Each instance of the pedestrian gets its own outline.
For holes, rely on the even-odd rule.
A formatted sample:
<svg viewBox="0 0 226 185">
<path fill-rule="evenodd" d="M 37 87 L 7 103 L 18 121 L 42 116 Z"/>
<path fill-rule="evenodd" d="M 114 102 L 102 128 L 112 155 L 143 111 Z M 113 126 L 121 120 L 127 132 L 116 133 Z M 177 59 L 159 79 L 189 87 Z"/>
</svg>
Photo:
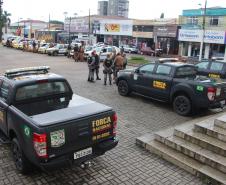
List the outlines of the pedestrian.
<svg viewBox="0 0 226 185">
<path fill-rule="evenodd" d="M 122 57 L 120 53 L 118 53 L 115 58 L 114 61 L 114 70 L 115 68 L 114 73 L 114 83 L 117 77 L 118 72 L 123 69 L 124 58 Z"/>
<path fill-rule="evenodd" d="M 68 44 L 67 51 L 67 58 L 70 58 L 70 54 L 71 48 L 72 50 L 71 44 Z"/>
<path fill-rule="evenodd" d="M 124 47 L 122 45 L 120 51 L 121 55 L 123 55 L 124 51 Z"/>
<path fill-rule="evenodd" d="M 26 41 L 24 39 L 23 44 L 23 51 L 27 50 L 26 49 Z"/>
<path fill-rule="evenodd" d="M 78 62 L 79 60 L 79 48 L 77 44 L 75 44 L 74 51 L 74 58 L 75 62 Z"/>
<path fill-rule="evenodd" d="M 95 65 L 95 54 L 93 51 L 90 58 L 89 56 L 87 60 L 89 71 L 88 78 L 88 82 L 94 82 L 94 71 L 96 66 Z"/>
<path fill-rule="evenodd" d="M 36 51 L 36 43 L 34 39 L 32 44 L 33 48 L 33 53 L 37 52 Z"/>
<path fill-rule="evenodd" d="M 112 68 L 113 66 L 113 62 L 110 54 L 107 54 L 107 58 L 106 58 L 103 63 L 104 71 L 103 69 L 104 77 L 104 85 L 106 85 L 107 81 L 107 76 L 109 76 L 109 85 L 112 85 L 112 76 L 111 76 L 113 72 Z"/>
<path fill-rule="evenodd" d="M 128 61 L 125 53 L 122 55 L 124 59 L 123 64 L 123 69 L 127 69 L 126 68 Z"/>
<path fill-rule="evenodd" d="M 101 78 L 99 78 L 99 74 L 100 62 L 99 56 L 97 54 L 95 50 L 92 52 L 94 53 L 95 61 L 95 70 L 96 76 L 96 80 L 101 80 Z"/>
<path fill-rule="evenodd" d="M 84 62 L 84 47 L 82 46 L 80 46 L 79 51 L 79 61 Z"/>
</svg>

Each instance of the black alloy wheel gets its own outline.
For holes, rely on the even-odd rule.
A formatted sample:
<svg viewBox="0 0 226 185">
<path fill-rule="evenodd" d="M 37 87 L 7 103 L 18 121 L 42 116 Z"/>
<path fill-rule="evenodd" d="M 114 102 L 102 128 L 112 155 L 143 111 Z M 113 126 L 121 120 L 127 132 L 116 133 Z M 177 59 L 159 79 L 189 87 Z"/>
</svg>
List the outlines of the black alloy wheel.
<svg viewBox="0 0 226 185">
<path fill-rule="evenodd" d="M 129 95 L 130 91 L 129 86 L 127 82 L 128 81 L 122 80 L 121 79 L 118 83 L 118 91 L 120 95 L 125 96 Z"/>
<path fill-rule="evenodd" d="M 17 139 L 18 138 L 14 138 L 12 141 L 11 145 L 11 149 L 13 157 L 13 159 L 15 163 L 17 170 L 23 174 L 27 174 L 31 171 L 32 167 L 30 161 L 27 160 L 22 150 L 21 149 L 21 148 Z"/>
<path fill-rule="evenodd" d="M 189 98 L 187 96 L 183 95 L 180 95 L 176 97 L 175 98 L 173 102 L 173 107 L 174 111 L 180 115 L 185 116 L 189 115 L 191 111 L 191 102 Z"/>
</svg>

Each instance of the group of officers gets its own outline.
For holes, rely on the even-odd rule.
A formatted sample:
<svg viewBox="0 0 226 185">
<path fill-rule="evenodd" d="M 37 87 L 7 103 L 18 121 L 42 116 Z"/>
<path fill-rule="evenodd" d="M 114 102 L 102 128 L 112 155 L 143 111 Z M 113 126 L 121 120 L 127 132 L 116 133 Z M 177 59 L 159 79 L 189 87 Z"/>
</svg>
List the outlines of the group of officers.
<svg viewBox="0 0 226 185">
<path fill-rule="evenodd" d="M 117 53 L 109 54 L 108 54 L 106 59 L 104 60 L 103 65 L 104 83 L 104 85 L 107 85 L 107 77 L 109 81 L 109 85 L 112 85 L 112 75 L 113 73 L 113 78 L 114 82 L 113 83 L 115 83 L 115 78 L 116 80 L 119 71 L 125 69 L 127 64 L 127 60 L 126 55 L 122 50 L 120 53 L 116 54 Z M 95 50 L 92 52 L 92 56 L 87 59 L 89 71 L 88 78 L 88 82 L 94 82 L 94 72 L 96 75 L 96 80 L 101 80 L 99 76 L 100 60 Z"/>
</svg>

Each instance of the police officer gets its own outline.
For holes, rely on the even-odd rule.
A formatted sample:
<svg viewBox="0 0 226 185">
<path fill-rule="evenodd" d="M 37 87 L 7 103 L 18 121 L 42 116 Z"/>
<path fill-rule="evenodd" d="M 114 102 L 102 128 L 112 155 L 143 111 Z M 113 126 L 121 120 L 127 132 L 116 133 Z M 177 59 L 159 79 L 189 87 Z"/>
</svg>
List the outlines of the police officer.
<svg viewBox="0 0 226 185">
<path fill-rule="evenodd" d="M 89 70 L 88 79 L 89 82 L 94 82 L 94 71 L 96 66 L 95 65 L 95 54 L 96 53 L 92 52 L 92 56 L 88 58 L 87 63 L 88 61 L 88 66 Z"/>
<path fill-rule="evenodd" d="M 99 74 L 100 62 L 99 56 L 97 54 L 95 50 L 92 52 L 94 53 L 95 61 L 95 70 L 96 76 L 96 80 L 101 80 L 101 78 L 99 78 Z"/>
<path fill-rule="evenodd" d="M 109 76 L 109 84 L 112 85 L 112 78 L 111 76 L 113 72 L 112 68 L 113 66 L 113 61 L 110 54 L 107 54 L 107 58 L 106 58 L 103 63 L 104 71 L 103 69 L 104 77 L 104 85 L 106 85 L 107 80 L 107 76 Z"/>
</svg>

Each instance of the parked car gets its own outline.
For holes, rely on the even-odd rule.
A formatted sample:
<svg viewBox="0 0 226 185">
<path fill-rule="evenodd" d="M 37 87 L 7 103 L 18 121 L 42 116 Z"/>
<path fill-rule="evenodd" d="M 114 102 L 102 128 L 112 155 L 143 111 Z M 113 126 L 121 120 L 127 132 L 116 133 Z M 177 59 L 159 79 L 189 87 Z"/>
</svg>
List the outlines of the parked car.
<svg viewBox="0 0 226 185">
<path fill-rule="evenodd" d="M 124 45 L 123 44 L 124 52 L 129 53 L 133 53 L 137 54 L 138 52 L 138 48 L 137 50 L 136 46 Z M 123 46 L 119 47 L 122 48 L 122 47 Z"/>
<path fill-rule="evenodd" d="M 48 43 L 45 43 L 41 44 L 38 50 L 38 53 L 45 54 L 46 54 L 48 47 L 49 49 L 50 44 Z"/>
<path fill-rule="evenodd" d="M 204 60 L 200 62 L 196 64 L 195 64 L 198 68 L 197 67 L 198 74 L 214 78 L 221 78 L 226 79 L 226 62 L 221 60 L 219 61 L 208 60 Z"/>
<path fill-rule="evenodd" d="M 144 47 L 140 49 L 140 54 L 143 55 L 147 55 L 154 56 L 155 52 L 154 50 L 149 47 Z"/>
<path fill-rule="evenodd" d="M 104 47 L 102 48 L 100 53 L 99 56 L 101 62 L 105 60 L 106 59 L 108 54 L 110 54 L 110 55 L 114 53 L 116 54 L 120 53 L 120 49 L 118 47 L 114 46 L 106 46 L 108 47 Z"/>
<path fill-rule="evenodd" d="M 46 53 L 51 56 L 52 54 L 52 56 L 56 56 L 60 54 L 63 55 L 67 56 L 68 51 L 67 48 L 68 46 L 65 44 L 57 44 L 57 45 L 51 48 L 46 49 Z"/>
<path fill-rule="evenodd" d="M 185 116 L 201 108 L 219 108 L 225 106 L 226 88 L 226 83 L 219 80 L 217 81 L 213 79 L 207 77 L 201 76 L 196 76 L 197 70 L 195 65 L 176 62 L 175 63 L 169 62 L 171 63 L 150 63 L 134 69 L 123 70 L 119 72 L 118 77 L 116 83 L 118 87 L 118 91 L 120 95 L 125 96 L 132 92 L 164 102 L 171 103 L 175 112 L 181 115 Z"/>
<path fill-rule="evenodd" d="M 116 146 L 118 142 L 116 135 L 117 116 L 115 112 L 112 108 L 74 94 L 67 80 L 63 77 L 57 74 L 49 73 L 49 67 L 43 66 L 26 68 L 14 69 L 6 71 L 5 75 L 0 77 L 0 130 L 11 144 L 12 154 L 17 170 L 24 174 L 31 172 L 34 165 L 46 171 L 57 169 L 75 164 L 80 165 L 91 159 L 102 155 Z"/>
</svg>

